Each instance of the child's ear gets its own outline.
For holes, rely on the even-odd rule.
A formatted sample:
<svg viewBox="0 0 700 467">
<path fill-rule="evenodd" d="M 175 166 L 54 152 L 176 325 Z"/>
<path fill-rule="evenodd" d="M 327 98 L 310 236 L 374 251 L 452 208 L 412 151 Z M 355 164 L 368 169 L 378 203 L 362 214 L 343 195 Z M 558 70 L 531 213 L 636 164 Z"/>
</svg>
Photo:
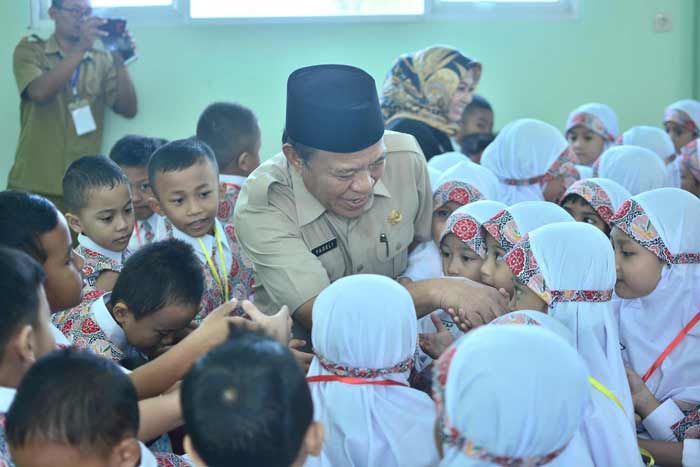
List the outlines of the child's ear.
<svg viewBox="0 0 700 467">
<path fill-rule="evenodd" d="M 28 324 L 21 327 L 14 335 L 10 341 L 8 347 L 17 357 L 20 361 L 27 369 L 32 366 L 36 359 L 34 341 L 34 330 L 31 325 Z"/>
<path fill-rule="evenodd" d="M 132 437 L 128 437 L 120 441 L 111 451 L 109 465 L 117 467 L 132 467 L 138 465 L 141 457 L 141 449 L 138 440 Z"/>
<path fill-rule="evenodd" d="M 148 198 L 147 202 L 149 206 L 150 209 L 157 214 L 161 216 L 165 216 L 164 215 L 161 209 L 160 203 L 157 197 L 153 196 Z"/>
<path fill-rule="evenodd" d="M 314 421 L 308 429 L 304 437 L 303 446 L 304 451 L 309 455 L 316 457 L 320 455 L 325 435 L 324 428 L 320 422 Z"/>
<path fill-rule="evenodd" d="M 183 445 L 185 453 L 191 458 L 194 463 L 195 467 L 206 467 L 206 465 L 201 459 L 198 454 L 193 447 L 191 439 L 189 435 L 185 435 L 185 437 L 183 441 Z"/>
<path fill-rule="evenodd" d="M 113 305 L 112 311 L 112 315 L 117 323 L 122 327 L 124 327 L 124 324 L 129 322 L 129 321 L 133 320 L 133 314 L 125 303 L 120 301 Z"/>
<path fill-rule="evenodd" d="M 71 213 L 67 213 L 66 212 L 65 217 L 69 226 L 72 231 L 78 234 L 82 234 L 82 227 L 79 217 Z"/>
</svg>

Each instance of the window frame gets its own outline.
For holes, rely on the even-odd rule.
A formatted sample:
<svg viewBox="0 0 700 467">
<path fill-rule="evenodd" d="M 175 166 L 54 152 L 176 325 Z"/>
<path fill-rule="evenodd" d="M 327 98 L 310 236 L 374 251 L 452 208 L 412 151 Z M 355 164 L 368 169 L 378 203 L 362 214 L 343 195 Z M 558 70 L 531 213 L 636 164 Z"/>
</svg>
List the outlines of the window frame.
<svg viewBox="0 0 700 467">
<path fill-rule="evenodd" d="M 525 2 L 521 3 L 496 3 L 485 1 L 458 3 L 447 3 L 440 0 L 423 0 L 425 6 L 423 15 L 385 15 L 270 17 L 228 18 L 191 18 L 190 13 L 190 0 L 173 0 L 173 4 L 169 6 L 125 7 L 109 8 L 109 17 L 127 17 L 131 24 L 148 26 L 155 25 L 215 25 L 238 24 L 279 24 L 380 23 L 420 22 L 439 21 L 467 21 L 532 19 L 568 20 L 578 17 L 580 0 L 560 0 L 556 3 Z M 51 30 L 52 22 L 46 13 L 51 0 L 29 0 L 31 13 L 29 29 L 34 30 Z"/>
</svg>

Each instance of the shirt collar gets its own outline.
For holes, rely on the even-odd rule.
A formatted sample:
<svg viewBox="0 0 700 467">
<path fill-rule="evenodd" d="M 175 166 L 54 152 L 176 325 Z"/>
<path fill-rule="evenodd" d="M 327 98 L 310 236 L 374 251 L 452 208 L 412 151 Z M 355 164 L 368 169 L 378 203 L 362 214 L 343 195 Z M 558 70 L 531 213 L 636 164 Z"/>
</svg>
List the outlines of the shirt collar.
<svg viewBox="0 0 700 467">
<path fill-rule="evenodd" d="M 247 178 L 242 176 L 236 175 L 220 174 L 219 177 L 221 183 L 228 183 L 236 185 L 241 187 L 246 183 Z"/>
<path fill-rule="evenodd" d="M 124 252 L 118 252 L 107 249 L 99 245 L 87 236 L 80 234 L 78 237 L 78 243 L 85 248 L 89 249 L 98 253 L 110 259 L 118 264 L 122 264 L 123 260 L 123 256 Z"/>
<path fill-rule="evenodd" d="M 0 413 L 7 413 L 16 395 L 17 390 L 14 388 L 0 387 Z"/>
<path fill-rule="evenodd" d="M 57 40 L 54 33 L 52 34 L 47 41 L 44 48 L 44 54 L 49 55 L 57 54 L 63 58 L 64 54 L 62 50 L 61 50 Z M 93 49 L 89 49 L 83 56 L 82 60 L 91 59 L 93 58 Z"/>
<path fill-rule="evenodd" d="M 291 175 L 292 186 L 298 219 L 300 226 L 308 225 L 322 215 L 327 209 L 309 192 L 305 186 L 302 178 L 295 169 L 288 164 L 288 169 Z M 390 198 L 391 194 L 384 183 L 382 179 L 375 183 L 373 191 L 374 195 Z"/>
<path fill-rule="evenodd" d="M 107 308 L 107 304 L 111 298 L 111 293 L 106 293 L 101 297 L 94 301 L 90 306 L 90 311 L 96 322 L 106 336 L 108 341 L 115 345 L 118 349 L 125 350 L 128 345 L 127 339 L 123 329 L 115 320 Z"/>
</svg>

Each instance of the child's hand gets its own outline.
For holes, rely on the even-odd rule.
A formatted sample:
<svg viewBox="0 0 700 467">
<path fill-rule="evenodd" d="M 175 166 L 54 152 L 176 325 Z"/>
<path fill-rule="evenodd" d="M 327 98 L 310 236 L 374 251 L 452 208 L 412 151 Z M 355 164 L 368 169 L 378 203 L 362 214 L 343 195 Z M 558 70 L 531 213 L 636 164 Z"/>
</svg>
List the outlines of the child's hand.
<svg viewBox="0 0 700 467">
<path fill-rule="evenodd" d="M 640 416 L 642 420 L 649 416 L 660 404 L 648 388 L 643 380 L 635 371 L 628 367 L 626 369 L 627 377 L 633 401 L 635 412 Z"/>
<path fill-rule="evenodd" d="M 289 309 L 286 305 L 281 308 L 277 314 L 269 316 L 259 311 L 255 305 L 249 301 L 244 300 L 241 306 L 250 319 L 261 326 L 266 333 L 283 344 L 287 345 L 291 336 L 292 319 L 289 313 Z"/>
<path fill-rule="evenodd" d="M 306 341 L 297 339 L 290 339 L 288 346 L 298 364 L 300 365 L 304 373 L 308 373 L 309 368 L 314 356 L 312 353 L 306 353 L 297 349 L 302 348 L 306 345 Z"/>
<path fill-rule="evenodd" d="M 455 340 L 452 334 L 444 325 L 437 315 L 434 313 L 430 315 L 431 320 L 435 326 L 437 331 L 436 333 L 419 333 L 419 344 L 422 350 L 429 356 L 435 360 L 439 358 Z"/>
</svg>

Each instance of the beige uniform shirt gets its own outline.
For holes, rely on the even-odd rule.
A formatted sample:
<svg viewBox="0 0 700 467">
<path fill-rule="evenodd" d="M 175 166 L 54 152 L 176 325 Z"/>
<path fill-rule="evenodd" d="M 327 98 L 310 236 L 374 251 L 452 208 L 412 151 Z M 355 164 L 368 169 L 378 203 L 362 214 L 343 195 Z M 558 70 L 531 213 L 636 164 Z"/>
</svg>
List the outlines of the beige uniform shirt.
<svg viewBox="0 0 700 467">
<path fill-rule="evenodd" d="M 32 101 L 25 95 L 26 87 L 34 80 L 51 69 L 62 59 L 63 55 L 54 36 L 46 40 L 33 35 L 21 40 L 15 49 L 13 58 L 14 74 L 21 98 L 20 115 L 21 130 L 14 163 L 9 176 L 8 185 L 50 195 L 60 195 L 62 177 L 70 163 L 82 156 L 100 154 L 101 147 L 105 107 L 112 107 L 117 99 L 116 69 L 111 54 L 105 51 L 93 49 L 85 54 L 81 63 L 77 89 L 79 97 L 89 103 L 98 130 L 81 136 L 77 135 L 68 105 L 75 99 L 70 83 L 47 104 L 39 104 Z"/>
<path fill-rule="evenodd" d="M 239 243 L 255 266 L 256 303 L 264 312 L 273 313 L 286 304 L 293 313 L 303 304 L 317 295 L 332 282 L 345 276 L 361 273 L 379 274 L 396 279 L 407 267 L 408 247 L 414 240 L 425 241 L 431 237 L 432 197 L 425 159 L 413 136 L 386 131 L 384 138 L 387 156 L 384 174 L 376 184 L 370 207 L 358 218 L 350 220 L 328 212 L 306 188 L 301 177 L 287 162 L 283 154 L 278 154 L 259 167 L 247 180 L 236 205 L 234 221 Z"/>
</svg>

